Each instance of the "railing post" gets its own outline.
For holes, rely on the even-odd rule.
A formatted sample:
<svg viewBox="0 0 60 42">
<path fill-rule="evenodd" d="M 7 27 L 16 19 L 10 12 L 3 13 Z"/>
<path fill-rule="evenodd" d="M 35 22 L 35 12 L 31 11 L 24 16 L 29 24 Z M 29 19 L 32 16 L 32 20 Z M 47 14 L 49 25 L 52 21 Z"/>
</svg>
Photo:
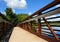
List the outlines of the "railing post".
<svg viewBox="0 0 60 42">
<path fill-rule="evenodd" d="M 38 32 L 41 36 L 41 19 L 38 19 Z"/>
<path fill-rule="evenodd" d="M 23 23 L 23 27 L 25 30 L 25 23 Z"/>
<path fill-rule="evenodd" d="M 8 32 L 10 28 L 9 29 L 9 24 L 7 22 L 6 25 L 7 23 L 6 28 Z M 11 26 L 11 25 L 10 24 L 10 26 Z"/>
<path fill-rule="evenodd" d="M 3 34 L 6 35 L 6 24 L 7 23 L 3 22 L 3 29 L 2 27 L 3 31 Z"/>
<path fill-rule="evenodd" d="M 23 29 L 23 25 L 22 23 L 22 27 Z"/>
<path fill-rule="evenodd" d="M 27 27 L 28 29 L 27 25 L 27 21 L 25 24 L 25 29 L 28 30 Z"/>
<path fill-rule="evenodd" d="M 41 36 L 41 31 L 42 27 L 41 23 L 41 19 L 42 18 L 38 19 L 38 32 Z M 42 14 L 38 13 L 38 16 Z"/>
<path fill-rule="evenodd" d="M 23 28 L 23 24 L 20 24 L 22 28 Z"/>
<path fill-rule="evenodd" d="M 29 28 L 32 33 L 32 21 L 30 21 L 30 23 Z"/>
</svg>

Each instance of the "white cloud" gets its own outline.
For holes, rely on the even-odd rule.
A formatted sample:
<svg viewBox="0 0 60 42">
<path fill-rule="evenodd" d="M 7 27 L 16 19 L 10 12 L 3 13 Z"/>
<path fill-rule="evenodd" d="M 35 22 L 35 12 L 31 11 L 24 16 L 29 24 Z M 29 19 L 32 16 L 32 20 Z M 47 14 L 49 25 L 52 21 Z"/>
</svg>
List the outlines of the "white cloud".
<svg viewBox="0 0 60 42">
<path fill-rule="evenodd" d="M 33 13 L 29 12 L 28 15 L 31 15 Z"/>
<path fill-rule="evenodd" d="M 4 0 L 7 4 L 8 7 L 13 8 L 24 9 L 28 6 L 27 5 L 26 0 Z"/>
<path fill-rule="evenodd" d="M 6 12 L 0 12 L 3 14 L 6 16 Z"/>
<path fill-rule="evenodd" d="M 16 10 L 12 9 L 13 13 L 15 13 L 15 11 Z"/>
</svg>

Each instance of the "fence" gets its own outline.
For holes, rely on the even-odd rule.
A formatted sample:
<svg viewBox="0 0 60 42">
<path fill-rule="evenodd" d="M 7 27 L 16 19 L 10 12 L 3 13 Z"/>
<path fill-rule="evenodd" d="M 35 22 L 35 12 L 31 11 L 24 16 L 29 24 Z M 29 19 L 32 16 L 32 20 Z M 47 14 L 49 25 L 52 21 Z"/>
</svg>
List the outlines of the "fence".
<svg viewBox="0 0 60 42">
<path fill-rule="evenodd" d="M 59 27 L 60 28 L 60 24 L 57 23 L 60 23 L 60 15 L 59 17 L 60 13 L 60 7 L 58 7 L 54 9 L 47 12 L 42 13 L 44 12 L 42 11 L 44 11 L 55 6 L 60 3 L 60 0 L 56 1 L 58 0 L 55 0 L 49 4 L 41 9 L 34 13 L 23 21 L 24 22 L 19 23 L 17 26 L 21 27 L 30 32 L 44 39 L 49 41 L 50 42 L 60 42 L 60 34 L 56 32 L 60 32 L 60 29 L 58 29 L 56 28 Z M 54 15 L 56 17 L 51 17 Z M 56 29 L 53 28 L 54 26 L 55 28 Z M 35 21 L 35 26 L 34 24 Z M 33 30 L 34 27 L 34 32 Z M 54 23 L 55 23 L 55 24 L 54 25 Z M 46 27 L 43 27 L 44 26 Z"/>
<path fill-rule="evenodd" d="M 7 33 L 11 31 L 12 28 L 13 30 L 14 25 L 6 20 L 1 18 L 0 19 L 0 41 L 3 40 L 4 40 L 4 38 L 9 34 Z M 10 34 L 9 35 L 10 37 Z"/>
</svg>

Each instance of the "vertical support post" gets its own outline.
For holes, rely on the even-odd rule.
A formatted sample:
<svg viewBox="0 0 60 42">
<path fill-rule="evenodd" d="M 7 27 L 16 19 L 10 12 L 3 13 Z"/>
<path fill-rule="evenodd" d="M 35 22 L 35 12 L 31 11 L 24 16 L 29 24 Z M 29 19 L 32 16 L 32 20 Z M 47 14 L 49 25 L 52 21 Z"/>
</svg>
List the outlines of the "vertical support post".
<svg viewBox="0 0 60 42">
<path fill-rule="evenodd" d="M 26 23 L 25 24 L 25 30 L 27 30 Z"/>
<path fill-rule="evenodd" d="M 23 28 L 23 24 L 20 24 L 22 28 Z"/>
<path fill-rule="evenodd" d="M 22 27 L 23 24 L 20 24 L 17 26 Z"/>
<path fill-rule="evenodd" d="M 41 31 L 42 27 L 41 23 L 41 19 L 42 18 L 38 19 L 38 31 L 41 36 Z M 38 16 L 42 14 L 38 13 Z"/>
<path fill-rule="evenodd" d="M 30 28 L 29 28 L 32 33 L 32 21 L 30 21 Z"/>
<path fill-rule="evenodd" d="M 10 23 L 8 27 L 9 27 L 9 31 L 12 27 L 12 26 Z M 10 25 L 11 25 L 11 26 L 10 27 Z"/>
<path fill-rule="evenodd" d="M 23 25 L 22 23 L 22 27 L 23 29 Z M 20 25 L 21 25 L 21 24 L 20 23 Z"/>
<path fill-rule="evenodd" d="M 3 22 L 3 29 L 2 27 L 4 35 L 6 35 L 6 24 L 7 23 Z"/>
<path fill-rule="evenodd" d="M 27 26 L 28 23 L 26 21 L 25 25 L 25 29 L 28 30 L 28 24 Z"/>
<path fill-rule="evenodd" d="M 5 23 L 7 24 L 6 27 L 7 31 L 9 31 L 9 23 Z M 10 26 L 11 26 L 11 25 L 10 24 Z"/>
<path fill-rule="evenodd" d="M 38 19 L 38 32 L 41 36 L 41 19 Z"/>
<path fill-rule="evenodd" d="M 25 30 L 25 23 L 23 23 L 23 27 Z"/>
</svg>

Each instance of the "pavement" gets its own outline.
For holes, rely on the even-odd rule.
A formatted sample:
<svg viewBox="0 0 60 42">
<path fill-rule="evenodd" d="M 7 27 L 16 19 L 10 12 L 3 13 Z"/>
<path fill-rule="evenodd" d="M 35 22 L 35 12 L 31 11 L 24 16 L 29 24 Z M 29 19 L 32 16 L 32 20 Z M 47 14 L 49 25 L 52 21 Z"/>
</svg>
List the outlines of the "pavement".
<svg viewBox="0 0 60 42">
<path fill-rule="evenodd" d="M 11 35 L 9 42 L 49 42 L 45 40 L 29 32 L 19 27 L 14 27 L 14 29 Z"/>
</svg>

